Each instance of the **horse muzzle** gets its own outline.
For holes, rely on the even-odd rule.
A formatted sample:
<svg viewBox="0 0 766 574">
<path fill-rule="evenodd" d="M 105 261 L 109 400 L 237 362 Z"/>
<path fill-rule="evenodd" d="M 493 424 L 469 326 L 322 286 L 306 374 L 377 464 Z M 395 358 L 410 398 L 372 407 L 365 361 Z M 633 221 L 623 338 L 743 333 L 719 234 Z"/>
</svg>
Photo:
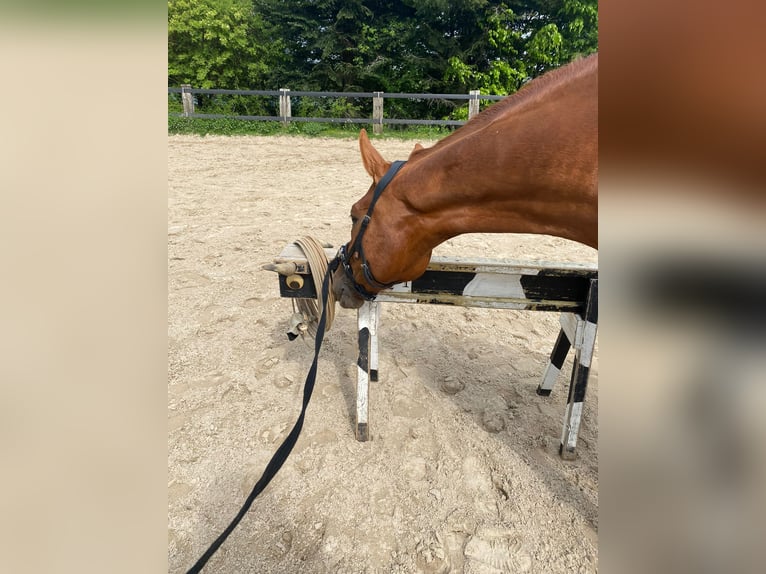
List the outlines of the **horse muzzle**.
<svg viewBox="0 0 766 574">
<path fill-rule="evenodd" d="M 333 291 L 336 301 L 340 304 L 342 308 L 353 309 L 358 309 L 364 303 L 365 299 L 354 289 L 353 285 L 345 273 L 342 265 L 334 270 L 333 281 Z"/>
</svg>

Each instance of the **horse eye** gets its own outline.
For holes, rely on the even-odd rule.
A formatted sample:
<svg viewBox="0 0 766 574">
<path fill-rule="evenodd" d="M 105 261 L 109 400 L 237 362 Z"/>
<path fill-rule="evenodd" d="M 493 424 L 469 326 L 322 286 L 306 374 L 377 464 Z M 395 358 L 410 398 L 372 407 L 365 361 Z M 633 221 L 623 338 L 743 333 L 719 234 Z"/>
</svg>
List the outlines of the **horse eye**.
<svg viewBox="0 0 766 574">
<path fill-rule="evenodd" d="M 352 226 L 357 224 L 358 218 L 352 215 L 349 217 L 351 218 Z"/>
</svg>

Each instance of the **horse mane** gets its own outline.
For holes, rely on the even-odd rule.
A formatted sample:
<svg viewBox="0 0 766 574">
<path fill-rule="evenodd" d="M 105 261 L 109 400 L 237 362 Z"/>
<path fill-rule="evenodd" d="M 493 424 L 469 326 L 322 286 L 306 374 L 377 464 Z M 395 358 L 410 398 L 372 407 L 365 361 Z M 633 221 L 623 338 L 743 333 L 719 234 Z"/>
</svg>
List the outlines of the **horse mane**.
<svg viewBox="0 0 766 574">
<path fill-rule="evenodd" d="M 430 147 L 423 150 L 424 152 L 434 150 L 450 144 L 464 136 L 484 127 L 497 119 L 508 111 L 528 104 L 537 101 L 549 92 L 568 80 L 590 72 L 598 65 L 598 53 L 584 57 L 578 57 L 568 64 L 547 72 L 523 85 L 519 90 L 496 103 L 475 116 L 459 129 Z"/>
</svg>

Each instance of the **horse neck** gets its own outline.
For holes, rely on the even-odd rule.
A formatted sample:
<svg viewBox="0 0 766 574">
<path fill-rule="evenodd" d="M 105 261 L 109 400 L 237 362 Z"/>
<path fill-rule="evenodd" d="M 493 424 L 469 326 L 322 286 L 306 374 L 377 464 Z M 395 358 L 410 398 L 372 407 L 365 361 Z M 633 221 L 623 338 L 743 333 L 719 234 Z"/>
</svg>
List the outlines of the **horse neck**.
<svg viewBox="0 0 766 574">
<path fill-rule="evenodd" d="M 465 233 L 534 233 L 555 235 L 596 247 L 597 189 L 597 102 L 584 102 L 575 89 L 568 97 L 551 98 L 535 105 L 509 111 L 492 121 L 461 133 L 457 132 L 412 162 L 409 170 L 402 173 L 401 200 L 419 216 L 424 245 L 432 248 L 449 238 Z"/>
</svg>

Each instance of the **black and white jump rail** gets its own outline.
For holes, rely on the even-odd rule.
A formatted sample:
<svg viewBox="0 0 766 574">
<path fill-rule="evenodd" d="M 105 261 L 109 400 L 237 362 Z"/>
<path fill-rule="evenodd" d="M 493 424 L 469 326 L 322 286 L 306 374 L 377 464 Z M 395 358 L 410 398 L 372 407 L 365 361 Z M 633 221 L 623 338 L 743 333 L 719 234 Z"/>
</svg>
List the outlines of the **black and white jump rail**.
<svg viewBox="0 0 766 574">
<path fill-rule="evenodd" d="M 559 451 L 563 459 L 574 459 L 596 337 L 598 318 L 598 270 L 596 264 L 562 263 L 434 256 L 422 276 L 412 281 L 401 283 L 379 293 L 374 301 L 364 303 L 358 310 L 358 337 L 359 347 L 355 434 L 358 441 L 368 441 L 370 436 L 368 385 L 379 378 L 378 330 L 380 326 L 380 304 L 387 303 L 443 304 L 470 307 L 559 312 L 561 328 L 537 391 L 542 396 L 550 395 L 570 349 L 574 348 L 575 355 Z M 287 298 L 316 299 L 316 288 L 313 280 L 291 281 L 284 275 L 279 275 L 280 296 Z M 303 252 L 293 243 L 284 248 L 275 263 L 295 262 L 295 274 L 307 279 L 311 276 L 311 268 Z M 330 260 L 336 255 L 334 249 L 326 248 L 325 253 Z"/>
</svg>

